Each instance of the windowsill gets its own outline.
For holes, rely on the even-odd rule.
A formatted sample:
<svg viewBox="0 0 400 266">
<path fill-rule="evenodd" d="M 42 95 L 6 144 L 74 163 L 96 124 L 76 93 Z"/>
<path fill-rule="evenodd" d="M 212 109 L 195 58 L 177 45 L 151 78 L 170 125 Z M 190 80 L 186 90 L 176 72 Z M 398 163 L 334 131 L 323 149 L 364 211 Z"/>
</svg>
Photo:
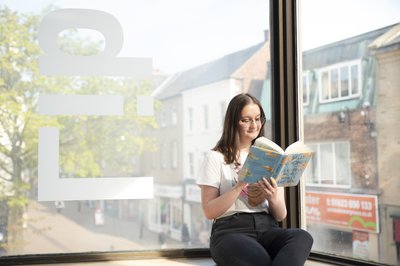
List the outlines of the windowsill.
<svg viewBox="0 0 400 266">
<path fill-rule="evenodd" d="M 178 250 L 159 250 L 147 251 L 125 252 L 84 253 L 54 254 L 29 255 L 17 256 L 10 256 L 0 257 L 0 265 L 49 265 L 72 266 L 86 265 L 89 266 L 156 266 L 162 265 L 167 266 L 197 266 L 217 266 L 210 256 L 208 249 L 180 249 Z M 344 265 L 360 265 L 358 261 L 354 261 L 344 258 L 333 258 L 333 261 L 326 259 L 323 254 L 311 253 L 309 260 L 306 261 L 305 266 L 321 266 Z M 360 264 L 363 265 L 377 265 L 375 264 Z M 330 263 L 334 261 L 335 265 Z"/>
<path fill-rule="evenodd" d="M 136 260 L 115 261 L 99 262 L 73 263 L 56 264 L 62 266 L 76 266 L 80 265 L 95 266 L 161 266 L 159 265 L 168 266 L 216 266 L 215 262 L 210 258 L 195 258 L 169 259 L 158 259 Z M 307 261 L 304 266 L 330 266 L 334 264 L 328 264 L 319 262 L 311 261 Z M 41 264 L 36 264 L 34 265 L 38 266 Z"/>
</svg>

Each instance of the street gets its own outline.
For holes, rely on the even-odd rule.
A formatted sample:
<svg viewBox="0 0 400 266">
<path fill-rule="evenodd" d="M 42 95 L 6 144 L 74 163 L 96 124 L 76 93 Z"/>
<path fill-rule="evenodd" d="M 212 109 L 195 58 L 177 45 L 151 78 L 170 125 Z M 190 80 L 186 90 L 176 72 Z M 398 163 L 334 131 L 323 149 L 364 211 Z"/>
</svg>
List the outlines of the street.
<svg viewBox="0 0 400 266">
<path fill-rule="evenodd" d="M 82 252 L 104 251 L 147 250 L 160 249 L 157 233 L 148 231 L 144 225 L 142 236 L 140 238 L 140 225 L 139 221 L 128 221 L 104 214 L 104 225 L 95 225 L 94 218 L 94 209 L 83 203 L 79 207 L 78 202 L 72 202 L 65 202 L 65 206 L 61 210 L 57 210 L 53 202 L 31 202 L 25 218 L 24 243 L 19 245 L 14 251 L 9 251 L 8 255 L 38 254 L 45 253 L 59 253 Z M 182 247 L 182 243 L 167 238 L 167 247 L 179 248 Z"/>
</svg>

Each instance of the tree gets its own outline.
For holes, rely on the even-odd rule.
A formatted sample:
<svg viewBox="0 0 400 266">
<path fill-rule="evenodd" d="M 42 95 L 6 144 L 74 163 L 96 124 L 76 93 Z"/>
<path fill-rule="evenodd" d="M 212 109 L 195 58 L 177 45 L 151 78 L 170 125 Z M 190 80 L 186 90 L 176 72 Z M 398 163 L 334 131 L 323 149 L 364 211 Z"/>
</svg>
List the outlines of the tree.
<svg viewBox="0 0 400 266">
<path fill-rule="evenodd" d="M 125 78 L 90 78 L 40 75 L 38 65 L 38 58 L 41 53 L 37 38 L 40 15 L 24 15 L 0 6 L 0 195 L 0 200 L 8 204 L 8 238 L 7 248 L 11 249 L 22 244 L 21 230 L 23 222 L 23 213 L 32 195 L 35 195 L 37 179 L 37 163 L 38 129 L 45 126 L 60 127 L 60 173 L 71 177 L 92 177 L 110 175 L 131 174 L 136 171 L 132 162 L 146 149 L 153 149 L 153 140 L 141 136 L 146 127 L 156 127 L 155 119 L 138 117 L 134 113 L 136 106 L 135 96 L 149 94 L 151 89 L 151 82 L 140 82 Z M 125 115 L 120 117 L 101 117 L 41 116 L 36 113 L 39 95 L 46 93 L 71 94 L 116 94 L 125 96 Z M 87 40 L 76 38 L 74 30 L 61 36 L 59 45 L 66 52 L 90 55 L 99 51 L 101 44 Z"/>
</svg>

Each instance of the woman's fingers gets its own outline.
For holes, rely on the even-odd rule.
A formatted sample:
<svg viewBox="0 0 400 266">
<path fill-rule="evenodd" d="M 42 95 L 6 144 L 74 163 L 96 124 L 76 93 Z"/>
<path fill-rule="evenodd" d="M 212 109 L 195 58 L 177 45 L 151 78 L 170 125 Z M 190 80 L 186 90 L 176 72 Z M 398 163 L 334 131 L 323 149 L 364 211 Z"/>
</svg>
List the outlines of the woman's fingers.
<svg viewBox="0 0 400 266">
<path fill-rule="evenodd" d="M 268 198 L 274 195 L 277 191 L 277 184 L 275 180 L 276 179 L 270 178 L 270 181 L 263 177 L 263 182 L 261 181 L 258 182 L 259 185 L 263 190 L 267 197 Z"/>
<path fill-rule="evenodd" d="M 271 177 L 270 180 L 271 185 L 275 188 L 277 188 L 277 184 L 275 179 Z"/>
</svg>

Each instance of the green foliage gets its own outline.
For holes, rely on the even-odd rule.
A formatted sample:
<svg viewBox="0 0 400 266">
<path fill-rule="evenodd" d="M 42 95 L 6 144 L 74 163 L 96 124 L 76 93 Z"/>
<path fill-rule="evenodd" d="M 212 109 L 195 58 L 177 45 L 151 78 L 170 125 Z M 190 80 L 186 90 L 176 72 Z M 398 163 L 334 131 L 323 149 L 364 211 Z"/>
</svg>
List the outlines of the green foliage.
<svg viewBox="0 0 400 266">
<path fill-rule="evenodd" d="M 37 164 L 38 128 L 43 127 L 56 127 L 60 129 L 60 171 L 63 176 L 72 177 L 86 177 L 131 175 L 138 171 L 135 166 L 144 150 L 151 150 L 155 149 L 153 140 L 145 136 L 144 131 L 149 127 L 153 128 L 157 126 L 153 117 L 137 117 L 136 112 L 136 95 L 150 95 L 152 83 L 148 82 L 140 82 L 127 78 L 93 77 L 45 76 L 39 73 L 38 58 L 42 52 L 38 44 L 37 31 L 41 15 L 23 15 L 0 6 L 0 194 L 0 198 L 11 196 L 9 203 L 13 206 L 21 206 L 26 204 L 26 196 L 31 184 L 36 184 L 37 172 Z M 125 112 L 123 116 L 45 116 L 37 114 L 38 97 L 42 94 L 63 94 L 122 95 L 125 99 Z M 80 38 L 75 31 L 64 31 L 57 41 L 60 49 L 69 54 L 90 55 L 98 53 L 102 48 L 102 43 Z"/>
<path fill-rule="evenodd" d="M 13 196 L 12 206 L 23 205 L 25 201 L 24 198 L 29 187 L 31 177 L 27 174 L 34 173 L 37 162 L 37 132 L 39 127 L 46 125 L 59 125 L 55 118 L 47 118 L 41 117 L 36 113 L 37 97 L 48 85 L 45 78 L 39 74 L 37 59 L 40 54 L 40 50 L 36 40 L 37 25 L 40 19 L 36 16 L 24 16 L 5 8 L 0 8 L 0 15 L 0 130 L 0 179 L 3 183 L 0 192 L 2 196 Z"/>
</svg>

